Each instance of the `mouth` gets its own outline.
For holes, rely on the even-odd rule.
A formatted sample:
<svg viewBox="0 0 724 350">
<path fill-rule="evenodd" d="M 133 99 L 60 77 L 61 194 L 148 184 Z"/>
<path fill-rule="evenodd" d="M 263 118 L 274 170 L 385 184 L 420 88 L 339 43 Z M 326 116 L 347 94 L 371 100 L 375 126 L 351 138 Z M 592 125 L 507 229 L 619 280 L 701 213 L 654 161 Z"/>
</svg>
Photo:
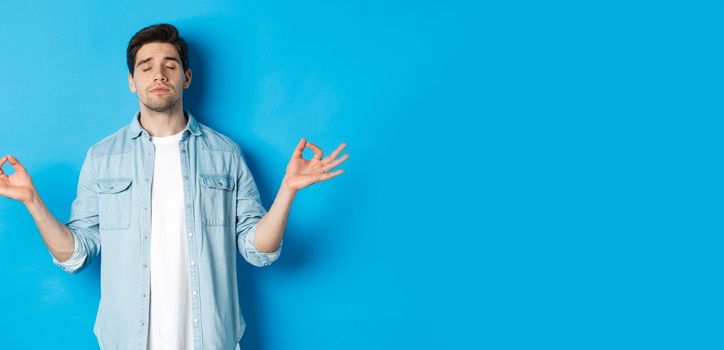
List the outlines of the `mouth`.
<svg viewBox="0 0 724 350">
<path fill-rule="evenodd" d="M 169 89 L 163 88 L 156 88 L 150 91 L 153 93 L 165 93 L 169 91 Z"/>
</svg>

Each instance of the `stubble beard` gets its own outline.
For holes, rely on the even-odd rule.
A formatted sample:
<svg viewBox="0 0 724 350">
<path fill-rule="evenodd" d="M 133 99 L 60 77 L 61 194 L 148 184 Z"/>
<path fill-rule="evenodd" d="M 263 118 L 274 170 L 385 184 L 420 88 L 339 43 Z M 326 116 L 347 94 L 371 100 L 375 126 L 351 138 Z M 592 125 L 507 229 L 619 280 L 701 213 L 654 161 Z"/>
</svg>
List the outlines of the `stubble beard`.
<svg viewBox="0 0 724 350">
<path fill-rule="evenodd" d="M 145 102 L 139 98 L 142 104 L 152 111 L 157 112 L 165 112 L 175 107 L 179 100 L 180 100 L 180 96 L 156 96 L 150 98 Z"/>
</svg>

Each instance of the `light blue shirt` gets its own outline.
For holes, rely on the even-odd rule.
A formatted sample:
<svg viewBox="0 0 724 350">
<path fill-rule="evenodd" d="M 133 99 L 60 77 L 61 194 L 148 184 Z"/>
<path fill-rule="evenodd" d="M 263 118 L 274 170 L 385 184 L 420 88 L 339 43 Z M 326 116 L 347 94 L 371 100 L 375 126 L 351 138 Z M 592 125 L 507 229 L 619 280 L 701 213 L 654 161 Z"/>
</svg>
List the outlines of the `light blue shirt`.
<svg viewBox="0 0 724 350">
<path fill-rule="evenodd" d="M 81 271 L 101 254 L 101 296 L 94 328 L 101 349 L 146 349 L 149 315 L 150 272 L 151 190 L 155 152 L 149 133 L 140 126 L 138 111 L 131 123 L 92 146 L 88 151 L 81 169 L 76 197 L 72 204 L 70 218 L 66 225 L 74 236 L 75 248 L 73 255 L 62 263 L 53 258 L 53 262 L 71 274 Z M 255 182 L 238 145 L 231 139 L 196 121 L 192 114 L 184 111 L 189 120 L 179 143 L 184 193 L 184 213 L 187 232 L 193 326 L 194 349 L 235 349 L 244 332 L 246 324 L 239 308 L 236 266 L 236 251 L 251 264 L 260 267 L 268 266 L 279 257 L 282 245 L 273 253 L 265 253 L 255 247 L 254 240 L 257 223 L 265 214 Z"/>
</svg>

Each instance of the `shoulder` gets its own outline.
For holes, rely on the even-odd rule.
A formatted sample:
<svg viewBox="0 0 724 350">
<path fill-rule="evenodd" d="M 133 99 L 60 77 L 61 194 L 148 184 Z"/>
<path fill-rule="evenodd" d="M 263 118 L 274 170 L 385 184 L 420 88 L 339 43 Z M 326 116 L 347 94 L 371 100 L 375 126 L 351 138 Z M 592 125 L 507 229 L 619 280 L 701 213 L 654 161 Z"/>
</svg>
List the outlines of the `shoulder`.
<svg viewBox="0 0 724 350">
<path fill-rule="evenodd" d="M 89 148 L 88 153 L 92 158 L 109 155 L 126 153 L 130 151 L 132 144 L 130 141 L 130 125 L 127 125 L 98 141 Z"/>
<path fill-rule="evenodd" d="M 239 154 L 241 153 L 240 147 L 234 140 L 218 131 L 215 130 L 205 124 L 199 123 L 199 128 L 200 126 L 202 141 L 201 148 L 210 151 L 229 152 Z"/>
</svg>

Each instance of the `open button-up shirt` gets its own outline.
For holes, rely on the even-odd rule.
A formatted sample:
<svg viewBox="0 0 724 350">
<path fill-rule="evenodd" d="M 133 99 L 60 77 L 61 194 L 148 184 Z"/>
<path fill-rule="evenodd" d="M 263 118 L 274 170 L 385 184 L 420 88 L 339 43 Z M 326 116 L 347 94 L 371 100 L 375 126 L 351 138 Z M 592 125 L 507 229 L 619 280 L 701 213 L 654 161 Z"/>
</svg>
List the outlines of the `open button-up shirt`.
<svg viewBox="0 0 724 350">
<path fill-rule="evenodd" d="M 54 263 L 72 274 L 82 271 L 96 256 L 101 255 L 101 297 L 94 327 L 101 349 L 146 349 L 149 317 L 150 270 L 151 192 L 154 161 L 154 148 L 149 134 L 140 126 L 138 111 L 130 124 L 92 146 L 88 151 L 81 169 L 76 197 L 72 204 L 70 218 L 66 224 L 73 236 L 75 243 L 74 254 L 62 263 L 53 257 Z M 236 349 L 246 327 L 239 305 L 236 266 L 236 251 L 251 264 L 261 267 L 268 266 L 279 257 L 282 246 L 272 253 L 261 252 L 253 243 L 258 222 L 265 214 L 255 182 L 238 145 L 231 139 L 196 121 L 190 113 L 183 111 L 189 120 L 179 143 L 184 194 L 190 288 L 192 299 L 194 349 Z"/>
</svg>

